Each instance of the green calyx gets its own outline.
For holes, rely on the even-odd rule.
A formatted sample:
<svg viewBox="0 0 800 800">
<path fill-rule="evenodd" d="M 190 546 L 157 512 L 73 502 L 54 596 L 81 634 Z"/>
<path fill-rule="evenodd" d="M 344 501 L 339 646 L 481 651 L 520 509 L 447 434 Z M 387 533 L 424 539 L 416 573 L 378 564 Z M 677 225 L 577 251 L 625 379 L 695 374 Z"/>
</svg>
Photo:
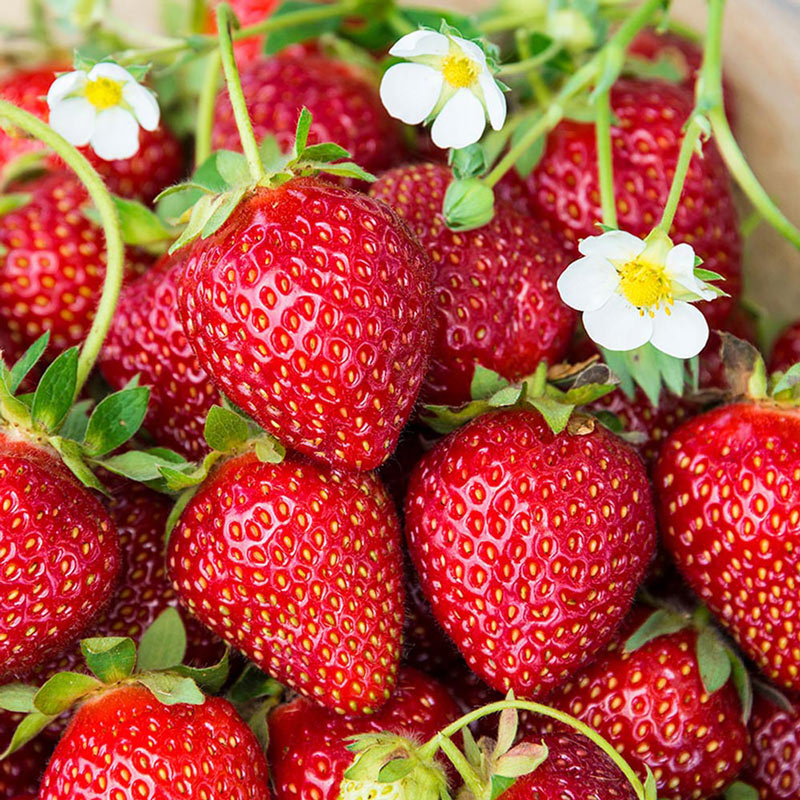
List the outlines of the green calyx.
<svg viewBox="0 0 800 800">
<path fill-rule="evenodd" d="M 93 698 L 123 686 L 137 684 L 145 687 L 164 705 L 183 703 L 199 705 L 206 699 L 202 689 L 211 692 L 219 691 L 227 680 L 229 655 L 227 650 L 219 663 L 203 670 L 182 665 L 186 650 L 186 634 L 180 615 L 176 609 L 167 607 L 144 633 L 138 648 L 132 639 L 125 637 L 84 638 L 80 644 L 88 672 L 65 672 L 55 674 L 40 687 L 19 683 L 13 683 L 0 687 L 0 709 L 25 715 L 16 730 L 8 747 L 0 756 L 1 760 L 22 747 L 60 715 Z"/>
</svg>

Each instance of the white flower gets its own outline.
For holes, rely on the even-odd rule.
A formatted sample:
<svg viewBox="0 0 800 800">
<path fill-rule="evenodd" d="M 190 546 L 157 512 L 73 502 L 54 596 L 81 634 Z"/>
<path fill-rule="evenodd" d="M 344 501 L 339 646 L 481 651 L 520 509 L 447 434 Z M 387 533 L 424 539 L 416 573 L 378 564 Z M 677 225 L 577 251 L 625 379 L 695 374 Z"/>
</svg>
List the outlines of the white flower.
<svg viewBox="0 0 800 800">
<path fill-rule="evenodd" d="M 139 84 L 129 72 L 117 64 L 103 62 L 95 65 L 89 72 L 78 70 L 61 75 L 51 84 L 47 97 L 50 113 L 49 122 L 52 128 L 74 146 L 81 147 L 89 144 L 98 156 L 105 160 L 128 159 L 139 150 L 139 126 L 149 131 L 156 130 L 161 114 L 154 94 Z"/>
<path fill-rule="evenodd" d="M 707 342 L 709 331 L 705 316 L 691 303 L 700 300 L 713 300 L 719 292 L 695 276 L 695 255 L 692 247 L 685 243 L 674 246 L 666 235 L 657 230 L 644 240 L 623 231 L 611 231 L 581 241 L 579 251 L 583 256 L 568 266 L 558 280 L 558 290 L 564 302 L 571 307 L 583 312 L 583 323 L 589 338 L 607 349 L 617 351 L 633 350 L 649 342 L 664 353 L 684 360 L 698 354 Z"/>
<path fill-rule="evenodd" d="M 390 115 L 412 126 L 435 117 L 431 132 L 434 144 L 443 149 L 465 147 L 478 141 L 485 130 L 487 117 L 493 129 L 500 130 L 505 122 L 507 108 L 504 94 L 491 72 L 484 52 L 479 46 L 458 36 L 420 29 L 402 37 L 389 51 L 391 55 L 406 59 L 409 63 L 395 64 L 384 74 L 380 89 L 381 99 Z"/>
</svg>

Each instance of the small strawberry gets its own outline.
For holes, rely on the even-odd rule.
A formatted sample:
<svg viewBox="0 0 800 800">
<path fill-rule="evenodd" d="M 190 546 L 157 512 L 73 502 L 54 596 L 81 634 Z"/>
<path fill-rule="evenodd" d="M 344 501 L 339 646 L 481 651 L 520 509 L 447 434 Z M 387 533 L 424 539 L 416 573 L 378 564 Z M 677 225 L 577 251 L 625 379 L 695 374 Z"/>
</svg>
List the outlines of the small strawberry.
<svg viewBox="0 0 800 800">
<path fill-rule="evenodd" d="M 112 193 L 150 203 L 162 189 L 182 179 L 185 165 L 181 144 L 170 130 L 162 124 L 155 131 L 139 130 L 140 147 L 135 156 L 127 160 L 106 161 L 98 157 L 90 147 L 83 147 L 81 151 L 103 178 Z M 49 116 L 46 95 L 57 74 L 69 70 L 68 66 L 50 65 L 13 71 L 0 81 L 0 97 L 46 121 Z M 7 167 L 11 167 L 16 158 L 41 151 L 42 143 L 12 131 L 0 131 L 0 174 Z M 58 169 L 64 165 L 56 155 L 47 155 L 47 164 Z"/>
<path fill-rule="evenodd" d="M 44 771 L 53 748 L 53 742 L 42 737 L 27 744 L 22 748 L 4 759 L 0 760 L 0 798 L 7 800 L 11 798 L 17 800 L 26 793 L 31 793 L 34 798 L 38 792 L 39 782 Z M 13 732 L 19 721 L 16 715 L 0 710 L 0 749 L 4 750 L 10 742 Z"/>
<path fill-rule="evenodd" d="M 218 230 L 193 244 L 178 289 L 178 308 L 188 338 L 202 366 L 223 393 L 287 446 L 334 464 L 354 469 L 371 469 L 382 463 L 391 453 L 411 412 L 424 375 L 430 339 L 430 264 L 424 252 L 390 208 L 372 198 L 309 178 L 298 178 L 274 188 L 260 187 L 250 192 Z"/>
<path fill-rule="evenodd" d="M 242 28 L 257 24 L 267 18 L 278 5 L 278 0 L 234 0 L 230 4 L 233 12 L 238 20 Z M 237 59 L 242 65 L 247 64 L 258 59 L 264 50 L 264 36 L 257 36 L 234 42 L 234 51 Z M 216 34 L 217 30 L 215 10 L 220 0 L 212 0 L 207 4 L 206 29 L 208 33 Z"/>
<path fill-rule="evenodd" d="M 220 400 L 219 393 L 203 370 L 189 344 L 177 314 L 177 283 L 185 262 L 185 249 L 172 256 L 165 256 L 152 269 L 123 289 L 99 362 L 104 377 L 114 389 L 121 389 L 138 374 L 140 384 L 150 386 L 150 401 L 145 426 L 160 445 L 173 448 L 188 458 L 196 458 L 205 454 L 207 449 L 203 436 L 203 427 L 209 408 Z"/>
<path fill-rule="evenodd" d="M 377 713 L 367 717 L 344 717 L 330 712 L 304 698 L 298 698 L 272 712 L 269 718 L 269 743 L 268 758 L 277 800 L 337 800 L 344 772 L 351 764 L 354 755 L 346 748 L 348 737 L 356 734 L 387 732 L 408 736 L 420 741 L 430 738 L 459 716 L 458 708 L 443 685 L 407 666 L 399 671 L 396 689 L 391 698 Z"/>
<path fill-rule="evenodd" d="M 682 129 L 693 108 L 693 97 L 684 88 L 663 82 L 622 79 L 611 89 L 611 107 L 619 122 L 612 127 L 615 194 L 620 227 L 635 235 L 646 236 L 659 221 L 667 198 L 682 139 Z M 596 233 L 596 224 L 601 221 L 594 125 L 566 119 L 549 134 L 544 154 L 533 173 L 523 184 L 515 174 L 503 182 L 500 196 L 515 197 L 538 219 L 546 223 L 569 251 L 574 253 L 578 240 Z M 670 235 L 674 243 L 688 242 L 704 261 L 704 267 L 725 276 L 722 288 L 731 296 L 700 304 L 712 325 L 719 325 L 730 312 L 741 290 L 741 246 L 737 216 L 725 166 L 714 143 L 705 143 L 703 157 L 693 157 Z"/>
<path fill-rule="evenodd" d="M 535 221 L 500 202 L 493 220 L 481 228 L 464 233 L 448 229 L 441 211 L 444 196 L 453 173 L 442 165 L 425 164 L 399 168 L 384 174 L 370 189 L 370 194 L 390 204 L 409 225 L 431 257 L 433 267 L 434 326 L 432 356 L 422 396 L 429 402 L 455 405 L 470 400 L 470 387 L 476 362 L 513 382 L 533 372 L 540 361 L 557 362 L 565 355 L 576 320 L 575 313 L 561 302 L 555 281 L 567 265 L 560 246 Z"/>
<path fill-rule="evenodd" d="M 773 345 L 772 351 L 769 363 L 769 367 L 771 372 L 785 371 L 800 361 L 800 322 L 795 322 L 784 329 L 780 334 Z"/>
<path fill-rule="evenodd" d="M 731 783 L 743 766 L 749 744 L 744 709 L 735 685 L 747 683 L 746 670 L 708 627 L 693 627 L 688 617 L 671 612 L 636 609 L 606 651 L 552 694 L 549 703 L 584 721 L 611 743 L 644 779 L 646 766 L 653 770 L 659 797 L 668 800 L 698 800 L 711 797 Z"/>
</svg>

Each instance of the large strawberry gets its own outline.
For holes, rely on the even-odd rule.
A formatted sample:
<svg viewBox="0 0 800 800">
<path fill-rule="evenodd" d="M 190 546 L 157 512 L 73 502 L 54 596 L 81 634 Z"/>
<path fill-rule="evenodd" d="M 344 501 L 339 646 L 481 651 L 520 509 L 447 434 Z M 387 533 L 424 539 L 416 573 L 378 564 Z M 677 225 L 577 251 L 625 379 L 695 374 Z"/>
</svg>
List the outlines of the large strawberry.
<svg viewBox="0 0 800 800">
<path fill-rule="evenodd" d="M 731 656 L 709 628 L 694 629 L 688 619 L 667 611 L 636 609 L 607 650 L 552 694 L 550 703 L 587 723 L 611 743 L 644 777 L 646 765 L 654 772 L 660 798 L 667 800 L 696 800 L 711 797 L 731 783 L 744 764 L 749 742 L 743 707 L 734 682 L 747 679 L 741 661 L 732 667 Z"/>
<path fill-rule="evenodd" d="M 615 195 L 620 228 L 643 237 L 658 223 L 665 205 L 681 143 L 683 126 L 693 109 L 693 95 L 682 87 L 657 81 L 619 80 L 611 90 L 611 104 L 618 123 L 612 127 Z M 602 218 L 598 186 L 595 135 L 593 124 L 565 119 L 549 134 L 544 154 L 531 176 L 522 185 L 514 175 L 505 181 L 500 195 L 516 196 L 534 216 L 546 222 L 569 250 L 574 251 L 580 239 L 597 233 L 596 225 Z M 741 291 L 741 247 L 737 218 L 725 165 L 713 143 L 704 144 L 704 155 L 693 157 L 670 235 L 675 243 L 688 242 L 705 262 L 705 267 L 726 277 L 722 287 L 731 296 L 700 305 L 713 325 L 723 322 Z"/>
<path fill-rule="evenodd" d="M 260 187 L 251 191 L 217 231 L 193 244 L 179 285 L 178 306 L 188 338 L 202 366 L 225 395 L 288 446 L 334 464 L 356 469 L 372 469 L 382 463 L 393 451 L 402 428 L 411 412 L 424 375 L 430 343 L 430 264 L 423 250 L 391 209 L 374 199 L 309 178 L 298 178 L 274 188 Z"/>
<path fill-rule="evenodd" d="M 337 471 L 291 455 L 280 463 L 260 462 L 252 451 L 219 464 L 186 506 L 169 540 L 168 571 L 181 600 L 202 622 L 282 682 L 339 713 L 367 713 L 375 710 L 387 700 L 394 686 L 400 650 L 403 615 L 402 567 L 398 521 L 391 499 L 375 476 Z"/>
<path fill-rule="evenodd" d="M 155 131 L 139 130 L 139 150 L 131 159 L 106 161 L 98 157 L 90 147 L 82 148 L 82 152 L 101 175 L 111 191 L 116 194 L 149 202 L 164 188 L 181 179 L 184 173 L 184 158 L 180 142 L 163 123 Z M 50 65 L 12 71 L 0 81 L 0 97 L 44 120 L 49 117 L 46 95 L 58 72 L 69 71 L 67 66 Z M 41 142 L 27 138 L 17 131 L 0 131 L 0 173 L 19 157 L 39 152 L 43 147 Z M 58 166 L 62 163 L 56 156 L 50 155 L 47 162 L 52 166 Z"/>
<path fill-rule="evenodd" d="M 796 322 L 783 329 L 773 345 L 769 365 L 771 371 L 785 371 L 800 361 L 800 322 Z"/>
<path fill-rule="evenodd" d="M 448 229 L 441 211 L 444 196 L 453 173 L 442 165 L 425 164 L 399 168 L 384 174 L 372 187 L 369 193 L 387 202 L 405 219 L 431 257 L 433 265 L 434 328 L 432 356 L 422 396 L 429 402 L 455 405 L 470 400 L 470 387 L 476 362 L 513 382 L 533 372 L 542 358 L 554 364 L 565 355 L 575 323 L 575 313 L 563 304 L 556 289 L 556 280 L 567 264 L 561 249 L 546 231 L 533 219 L 499 203 L 494 218 L 486 226 L 464 233 Z"/>
<path fill-rule="evenodd" d="M 435 615 L 465 657 L 471 668 L 494 688 L 527 697 L 542 695 L 570 675 L 609 639 L 631 605 L 632 597 L 650 562 L 655 542 L 655 529 L 650 491 L 644 465 L 633 449 L 599 425 L 584 423 L 555 435 L 538 411 L 523 408 L 484 414 L 442 440 L 414 468 L 406 501 L 407 534 L 411 555 Z"/>
<path fill-rule="evenodd" d="M 276 709 L 269 717 L 269 748 L 268 755 L 276 798 L 280 800 L 336 800 L 344 773 L 354 758 L 347 748 L 347 738 L 356 734 L 386 731 L 405 735 L 424 742 L 459 716 L 458 708 L 445 688 L 435 680 L 407 667 L 400 670 L 396 688 L 390 700 L 376 714 L 366 717 L 351 717 L 336 715 L 302 697 Z"/>
<path fill-rule="evenodd" d="M 150 399 L 145 426 L 160 445 L 173 448 L 188 458 L 196 458 L 208 451 L 203 438 L 203 427 L 209 408 L 220 400 L 219 393 L 199 363 L 187 339 L 177 313 L 177 282 L 185 261 L 185 249 L 171 257 L 166 256 L 145 274 L 123 289 L 99 362 L 103 375 L 113 388 L 121 389 L 138 374 L 140 383 L 150 387 Z"/>
</svg>

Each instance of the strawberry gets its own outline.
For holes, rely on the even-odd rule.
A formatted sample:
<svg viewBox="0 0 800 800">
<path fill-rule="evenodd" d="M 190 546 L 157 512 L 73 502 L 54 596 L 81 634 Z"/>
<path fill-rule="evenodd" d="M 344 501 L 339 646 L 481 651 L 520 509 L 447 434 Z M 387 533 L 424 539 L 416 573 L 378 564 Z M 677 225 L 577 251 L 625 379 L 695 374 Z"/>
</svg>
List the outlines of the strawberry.
<svg viewBox="0 0 800 800">
<path fill-rule="evenodd" d="M 288 150 L 294 142 L 295 127 L 301 107 L 305 107 L 314 115 L 308 143 L 336 142 L 348 151 L 355 162 L 370 172 L 378 173 L 398 162 L 404 152 L 400 127 L 384 110 L 376 87 L 353 65 L 317 54 L 293 50 L 269 57 L 264 56 L 241 64 L 241 79 L 248 110 L 258 140 L 273 134 L 282 150 Z M 240 143 L 232 108 L 227 92 L 223 90 L 218 97 L 215 108 L 213 143 L 215 149 L 240 150 Z"/>
<path fill-rule="evenodd" d="M 800 568 L 800 547 L 796 507 L 800 498 L 797 477 L 800 473 L 800 415 L 790 407 L 783 408 L 764 399 L 756 402 L 742 402 L 718 408 L 690 419 L 674 431 L 663 446 L 654 477 L 659 504 L 660 528 L 665 546 L 693 590 L 729 630 L 744 652 L 773 680 L 789 689 L 800 689 L 800 656 L 795 609 L 798 597 L 795 575 Z"/>
<path fill-rule="evenodd" d="M 748 735 L 741 702 L 733 679 L 725 677 L 724 668 L 732 672 L 728 653 L 708 628 L 699 632 L 687 622 L 684 628 L 678 615 L 665 611 L 655 611 L 636 609 L 603 654 L 560 687 L 549 698 L 550 704 L 579 718 L 608 740 L 644 779 L 646 765 L 654 772 L 659 797 L 668 800 L 698 800 L 712 796 L 729 784 L 741 769 L 748 749 Z M 700 639 L 719 660 L 712 671 L 722 669 L 723 684 L 706 688 L 701 672 L 701 654 L 708 663 L 712 659 L 701 653 Z"/>
<path fill-rule="evenodd" d="M 165 256 L 149 271 L 123 289 L 99 362 L 104 377 L 114 389 L 121 389 L 138 374 L 141 384 L 150 386 L 150 401 L 145 425 L 159 444 L 176 450 L 187 458 L 202 457 L 207 451 L 203 436 L 203 428 L 209 408 L 220 400 L 219 393 L 203 370 L 189 344 L 177 314 L 177 282 L 185 262 L 185 249 L 172 256 Z"/>
<path fill-rule="evenodd" d="M 21 749 L 0 761 L 0 797 L 5 799 L 14 798 L 18 800 L 28 792 L 34 798 L 38 792 L 39 781 L 44 771 L 53 748 L 53 743 L 43 737 L 29 743 Z M 18 722 L 13 714 L 0 710 L 0 748 L 5 749 L 11 740 L 12 733 Z"/>
<path fill-rule="evenodd" d="M 89 146 L 80 149 L 105 181 L 110 191 L 116 194 L 150 203 L 160 191 L 183 177 L 185 166 L 181 143 L 163 123 L 154 131 L 139 130 L 140 146 L 135 156 L 128 160 L 105 161 L 97 156 Z M 0 97 L 46 121 L 49 117 L 46 95 L 58 72 L 69 71 L 70 67 L 63 65 L 47 65 L 28 69 L 17 69 L 0 81 Z M 23 137 L 20 133 L 0 131 L 0 173 L 17 158 L 43 149 L 41 142 Z M 47 155 L 48 165 L 59 169 L 63 164 L 57 156 Z"/>
<path fill-rule="evenodd" d="M 242 28 L 259 23 L 269 16 L 278 4 L 278 0 L 234 0 L 230 4 L 233 12 L 237 18 Z M 244 65 L 258 59 L 264 48 L 264 36 L 258 36 L 234 42 L 234 51 L 239 62 Z M 207 7 L 206 26 L 206 31 L 213 34 L 217 33 L 215 9 L 220 0 L 211 0 Z"/>
<path fill-rule="evenodd" d="M 92 323 L 101 292 L 105 273 L 105 242 L 102 230 L 84 215 L 82 208 L 87 201 L 86 191 L 76 177 L 66 171 L 45 175 L 22 186 L 21 190 L 30 196 L 30 201 L 3 216 L 0 228 L 0 324 L 6 324 L 16 351 L 9 354 L 9 361 L 13 361 L 46 330 L 50 331 L 50 347 L 54 354 L 82 341 Z M 141 252 L 130 250 L 127 268 L 130 274 L 144 269 Z"/>
<path fill-rule="evenodd" d="M 369 713 L 384 703 L 393 689 L 400 650 L 403 609 L 402 569 L 398 521 L 390 498 L 375 476 L 341 472 L 290 455 L 281 463 L 262 463 L 250 452 L 231 458 L 218 466 L 185 507 L 169 541 L 168 571 L 182 603 L 208 627 L 250 657 L 264 672 L 339 713 Z"/>
<path fill-rule="evenodd" d="M 784 329 L 780 334 L 773 345 L 769 366 L 771 372 L 785 371 L 800 361 L 800 322 L 795 322 Z"/>
<path fill-rule="evenodd" d="M 539 413 L 525 408 L 484 414 L 442 440 L 419 462 L 412 475 L 405 506 L 409 548 L 423 588 L 437 618 L 478 676 L 496 689 L 526 697 L 542 695 L 578 669 L 609 638 L 630 607 L 633 595 L 647 568 L 656 541 L 651 496 L 644 465 L 633 449 L 602 427 L 588 424 L 555 435 Z"/>
<path fill-rule="evenodd" d="M 80 800 L 91 797 L 106 797 L 115 800 L 138 800 L 142 797 L 189 797 L 208 800 L 264 800 L 270 798 L 267 765 L 255 736 L 224 699 L 210 697 L 198 706 L 180 702 L 172 705 L 163 705 L 144 686 L 124 685 L 87 700 L 76 713 L 54 752 L 42 781 L 39 800 Z"/>
<path fill-rule="evenodd" d="M 561 302 L 555 284 L 567 262 L 555 241 L 532 219 L 499 202 L 493 221 L 481 228 L 464 233 L 448 229 L 441 211 L 443 198 L 453 176 L 449 168 L 429 163 L 396 169 L 384 174 L 369 192 L 390 204 L 409 225 L 431 257 L 433 265 L 434 328 L 431 360 L 423 393 L 425 400 L 434 403 L 454 405 L 468 401 L 476 362 L 513 382 L 533 372 L 540 361 L 557 362 L 565 355 L 576 321 L 575 313 Z"/>
<path fill-rule="evenodd" d="M 347 738 L 355 734 L 386 731 L 406 735 L 421 741 L 427 740 L 459 716 L 457 707 L 445 688 L 435 680 L 407 666 L 399 672 L 396 690 L 380 711 L 368 717 L 344 717 L 330 712 L 304 698 L 298 698 L 272 712 L 269 718 L 269 744 L 268 757 L 277 800 L 336 800 L 344 773 L 354 759 L 347 747 Z"/>
<path fill-rule="evenodd" d="M 369 470 L 381 464 L 395 448 L 400 431 L 410 415 L 423 378 L 429 349 L 430 264 L 424 252 L 392 210 L 377 200 L 312 179 L 299 178 L 272 189 L 263 187 L 252 190 L 217 231 L 192 246 L 178 290 L 178 308 L 186 333 L 200 363 L 223 393 L 287 446 L 339 466 Z"/>
<path fill-rule="evenodd" d="M 0 432 L 0 588 L 2 628 L 0 632 L 0 681 L 11 679 L 25 673 L 48 658 L 64 650 L 89 628 L 110 598 L 120 566 L 119 540 L 116 526 L 103 507 L 75 479 L 52 452 L 7 431 Z"/>
<path fill-rule="evenodd" d="M 682 138 L 682 128 L 693 108 L 693 96 L 683 88 L 660 81 L 619 80 L 611 90 L 611 106 L 620 123 L 612 127 L 615 192 L 620 228 L 643 237 L 659 222 L 668 193 Z M 532 175 L 522 183 L 513 173 L 504 181 L 499 195 L 518 199 L 532 215 L 548 224 L 570 254 L 575 252 L 578 240 L 596 233 L 596 225 L 601 219 L 594 126 L 590 124 L 566 119 L 549 134 L 543 156 Z M 703 157 L 693 157 L 670 236 L 676 244 L 687 241 L 704 261 L 704 267 L 725 277 L 722 287 L 731 296 L 700 305 L 712 325 L 719 325 L 732 309 L 741 289 L 741 246 L 737 217 L 725 166 L 713 142 L 705 144 Z"/>
</svg>

